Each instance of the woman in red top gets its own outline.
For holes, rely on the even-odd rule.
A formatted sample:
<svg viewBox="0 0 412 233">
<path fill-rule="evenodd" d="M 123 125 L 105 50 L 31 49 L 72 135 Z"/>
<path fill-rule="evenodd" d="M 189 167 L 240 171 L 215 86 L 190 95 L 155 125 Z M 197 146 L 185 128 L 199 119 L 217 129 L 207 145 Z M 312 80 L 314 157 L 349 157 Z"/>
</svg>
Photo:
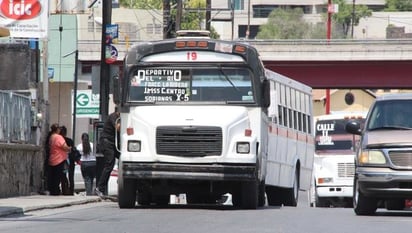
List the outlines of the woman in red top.
<svg viewBox="0 0 412 233">
<path fill-rule="evenodd" d="M 71 148 L 66 144 L 64 137 L 60 135 L 60 129 L 58 124 L 53 124 L 51 127 L 51 135 L 48 143 L 50 151 L 50 156 L 48 161 L 49 169 L 49 187 L 50 195 L 60 195 L 61 193 L 60 184 L 63 179 L 65 175 L 64 171 L 68 154 L 68 152 Z"/>
</svg>

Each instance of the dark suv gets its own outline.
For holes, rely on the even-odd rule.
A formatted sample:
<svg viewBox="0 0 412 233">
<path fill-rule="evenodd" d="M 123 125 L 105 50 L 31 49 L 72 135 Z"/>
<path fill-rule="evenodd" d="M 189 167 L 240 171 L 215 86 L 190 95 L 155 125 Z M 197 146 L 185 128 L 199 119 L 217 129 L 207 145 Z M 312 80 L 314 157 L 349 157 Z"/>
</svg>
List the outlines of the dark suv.
<svg viewBox="0 0 412 233">
<path fill-rule="evenodd" d="M 378 207 L 383 206 L 390 210 L 403 210 L 405 207 L 405 199 L 412 199 L 412 94 L 390 94 L 377 97 L 370 109 L 363 129 L 358 122 L 349 122 L 346 126 L 346 131 L 350 133 L 362 136 L 361 140 L 361 144 L 355 158 L 355 167 L 353 203 L 355 213 L 358 215 L 370 215 L 375 213 Z"/>
</svg>

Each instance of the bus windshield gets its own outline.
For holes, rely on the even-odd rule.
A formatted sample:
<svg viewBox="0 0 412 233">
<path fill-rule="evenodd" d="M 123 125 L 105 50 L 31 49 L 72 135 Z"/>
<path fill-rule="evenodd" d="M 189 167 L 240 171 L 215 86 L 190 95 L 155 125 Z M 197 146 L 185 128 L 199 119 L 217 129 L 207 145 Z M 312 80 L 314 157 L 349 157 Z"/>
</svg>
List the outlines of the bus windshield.
<svg viewBox="0 0 412 233">
<path fill-rule="evenodd" d="M 323 153 L 340 151 L 340 153 L 354 153 L 356 146 L 359 141 L 359 137 L 348 133 L 345 129 L 345 126 L 350 119 L 329 119 L 327 120 L 317 120 L 315 128 L 315 152 L 319 154 L 319 153 Z M 362 119 L 360 123 L 364 123 L 364 119 Z"/>
<path fill-rule="evenodd" d="M 180 68 L 160 67 L 154 67 L 141 67 L 129 72 L 129 91 L 128 100 L 131 102 L 176 102 L 185 101 L 208 102 L 216 102 L 255 103 L 255 98 L 252 83 L 253 75 L 248 68 L 234 67 L 214 67 L 210 68 L 202 67 L 184 67 Z"/>
</svg>

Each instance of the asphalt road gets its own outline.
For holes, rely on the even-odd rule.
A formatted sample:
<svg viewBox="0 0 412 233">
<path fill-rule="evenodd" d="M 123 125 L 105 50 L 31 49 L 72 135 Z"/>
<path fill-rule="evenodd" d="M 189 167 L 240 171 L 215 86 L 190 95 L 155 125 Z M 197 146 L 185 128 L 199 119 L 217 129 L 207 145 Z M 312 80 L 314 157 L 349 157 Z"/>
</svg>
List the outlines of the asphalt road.
<svg viewBox="0 0 412 233">
<path fill-rule="evenodd" d="M 267 232 L 286 233 L 381 233 L 410 233 L 412 228 L 412 211 L 393 211 L 379 210 L 375 216 L 356 216 L 351 208 L 312 208 L 307 204 L 306 193 L 301 193 L 298 207 L 272 207 L 266 206 L 257 210 L 243 210 L 235 209 L 230 206 L 208 206 L 194 205 L 153 207 L 149 208 L 137 207 L 133 209 L 119 209 L 117 203 L 108 201 L 98 202 L 55 209 L 50 209 L 30 212 L 23 216 L 0 218 L 0 233 L 43 232 L 70 233 L 76 232 L 123 233 L 201 233 L 263 233 Z"/>
</svg>

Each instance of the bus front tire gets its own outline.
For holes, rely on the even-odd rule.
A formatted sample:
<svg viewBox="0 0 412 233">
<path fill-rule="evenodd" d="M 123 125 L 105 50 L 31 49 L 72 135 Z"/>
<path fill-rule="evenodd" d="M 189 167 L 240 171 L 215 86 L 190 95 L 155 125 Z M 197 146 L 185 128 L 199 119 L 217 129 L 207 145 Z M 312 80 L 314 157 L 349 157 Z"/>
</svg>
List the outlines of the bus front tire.
<svg viewBox="0 0 412 233">
<path fill-rule="evenodd" d="M 136 194 L 137 188 L 135 180 L 119 178 L 118 181 L 118 204 L 120 208 L 134 208 L 136 204 Z"/>
</svg>

